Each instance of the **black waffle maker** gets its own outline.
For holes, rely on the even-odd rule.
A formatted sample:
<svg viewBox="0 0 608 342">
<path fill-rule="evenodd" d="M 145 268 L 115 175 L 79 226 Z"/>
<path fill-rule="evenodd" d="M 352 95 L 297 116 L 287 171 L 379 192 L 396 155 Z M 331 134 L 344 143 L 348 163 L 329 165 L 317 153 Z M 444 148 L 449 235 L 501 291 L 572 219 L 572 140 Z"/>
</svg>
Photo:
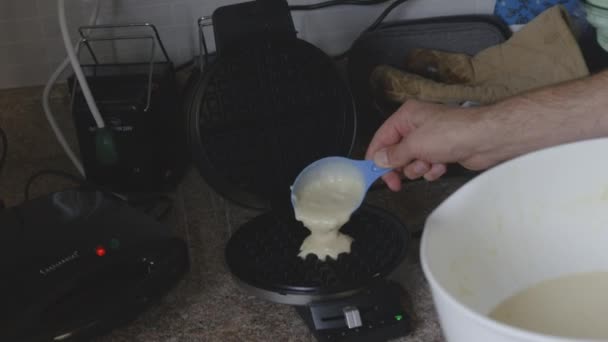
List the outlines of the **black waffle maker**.
<svg viewBox="0 0 608 342">
<path fill-rule="evenodd" d="M 410 331 L 409 311 L 403 304 L 403 291 L 399 285 L 386 279 L 405 258 L 409 232 L 394 216 L 379 208 L 363 205 L 341 230 L 354 238 L 352 252 L 324 262 L 311 255 L 304 260 L 297 256 L 300 245 L 309 232 L 301 223 L 295 220 L 290 200 L 290 186 L 299 172 L 306 166 L 319 158 L 335 155 L 349 156 L 354 146 L 356 133 L 356 114 L 350 90 L 331 58 L 314 46 L 297 38 L 287 3 L 283 0 L 261 0 L 218 8 L 212 16 L 218 57 L 192 81 L 187 103 L 193 158 L 202 176 L 219 194 L 240 205 L 262 211 L 261 215 L 246 223 L 230 238 L 225 250 L 227 265 L 237 281 L 243 288 L 266 300 L 294 306 L 319 341 L 381 341 L 405 335 Z"/>
</svg>

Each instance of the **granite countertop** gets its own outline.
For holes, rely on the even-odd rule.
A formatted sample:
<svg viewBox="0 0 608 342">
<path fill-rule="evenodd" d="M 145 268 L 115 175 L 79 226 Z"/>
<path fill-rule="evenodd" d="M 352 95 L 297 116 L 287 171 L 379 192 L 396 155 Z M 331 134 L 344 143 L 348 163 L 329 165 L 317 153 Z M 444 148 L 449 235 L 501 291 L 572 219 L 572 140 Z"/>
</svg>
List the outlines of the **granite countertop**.
<svg viewBox="0 0 608 342">
<path fill-rule="evenodd" d="M 223 260 L 224 247 L 231 234 L 242 224 L 260 213 L 242 208 L 222 198 L 209 187 L 195 169 L 191 169 L 171 197 L 174 201 L 174 209 L 166 221 L 188 242 L 191 259 L 191 271 L 159 304 L 152 307 L 133 322 L 110 333 L 96 341 L 144 341 L 148 342 L 209 341 L 316 341 L 292 307 L 268 302 L 254 297 L 237 286 L 226 267 Z M 42 111 L 40 97 L 43 89 L 37 87 L 0 91 L 0 125 L 8 134 L 9 152 L 5 168 L 0 175 L 0 197 L 9 207 L 23 201 L 23 189 L 29 176 L 42 169 L 57 169 L 76 173 L 53 136 Z M 413 232 L 421 230 L 426 215 L 446 197 L 464 183 L 465 179 L 453 178 L 433 183 L 421 182 L 408 184 L 402 192 L 396 194 L 383 190 L 370 194 L 368 202 L 387 209 L 398 216 Z M 428 287 L 423 275 L 418 258 L 419 239 L 414 239 L 407 258 L 394 275 L 410 296 L 412 304 L 410 312 L 414 317 L 414 330 L 410 335 L 397 340 L 404 342 L 438 342 L 443 340 Z M 68 102 L 62 87 L 53 92 L 51 104 L 56 111 L 59 123 L 65 130 L 73 146 L 75 141 L 68 110 Z M 64 180 L 48 177 L 35 182 L 33 190 L 35 196 L 71 186 Z"/>
</svg>

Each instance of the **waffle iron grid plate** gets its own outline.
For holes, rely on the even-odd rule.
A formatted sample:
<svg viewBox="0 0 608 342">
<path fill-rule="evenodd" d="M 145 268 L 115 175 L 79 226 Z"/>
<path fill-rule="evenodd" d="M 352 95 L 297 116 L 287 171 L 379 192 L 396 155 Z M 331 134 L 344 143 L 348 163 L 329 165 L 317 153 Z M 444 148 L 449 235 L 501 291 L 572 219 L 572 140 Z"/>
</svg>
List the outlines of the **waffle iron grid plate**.
<svg viewBox="0 0 608 342">
<path fill-rule="evenodd" d="M 309 232 L 301 223 L 294 220 L 281 218 L 271 213 L 261 215 L 243 225 L 230 239 L 226 248 L 226 260 L 229 268 L 240 284 L 262 298 L 279 303 L 298 305 L 305 305 L 315 301 L 341 298 L 354 294 L 370 285 L 373 281 L 385 278 L 405 259 L 409 240 L 409 233 L 399 220 L 384 210 L 364 204 L 359 210 L 354 213 L 351 219 L 340 231 L 354 238 L 350 254 L 341 254 L 337 260 L 329 258 L 324 263 L 312 254 L 304 260 L 298 256 L 300 245 Z"/>
</svg>

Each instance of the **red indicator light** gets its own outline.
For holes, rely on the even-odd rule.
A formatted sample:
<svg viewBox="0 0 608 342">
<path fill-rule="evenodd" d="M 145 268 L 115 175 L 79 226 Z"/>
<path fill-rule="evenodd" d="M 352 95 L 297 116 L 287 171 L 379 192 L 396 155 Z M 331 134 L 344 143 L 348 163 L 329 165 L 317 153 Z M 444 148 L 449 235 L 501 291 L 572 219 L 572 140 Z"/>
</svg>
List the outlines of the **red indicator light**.
<svg viewBox="0 0 608 342">
<path fill-rule="evenodd" d="M 106 253 L 106 249 L 102 246 L 97 246 L 95 250 L 96 255 L 100 257 L 104 256 Z"/>
</svg>

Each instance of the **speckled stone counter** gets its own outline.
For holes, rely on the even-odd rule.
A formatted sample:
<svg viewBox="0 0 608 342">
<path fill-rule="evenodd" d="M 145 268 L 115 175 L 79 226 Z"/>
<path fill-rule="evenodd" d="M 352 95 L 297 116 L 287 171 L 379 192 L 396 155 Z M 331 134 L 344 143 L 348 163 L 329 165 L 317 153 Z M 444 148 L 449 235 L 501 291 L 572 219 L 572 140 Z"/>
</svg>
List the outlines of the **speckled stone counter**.
<svg viewBox="0 0 608 342">
<path fill-rule="evenodd" d="M 292 307 L 263 301 L 241 290 L 233 280 L 224 263 L 224 247 L 231 234 L 243 223 L 260 213 L 241 208 L 220 197 L 205 182 L 193 168 L 187 174 L 175 193 L 171 194 L 175 207 L 167 221 L 189 244 L 192 265 L 190 272 L 168 295 L 133 322 L 96 340 L 100 342 L 113 341 L 177 342 L 196 341 L 315 341 L 313 337 Z M 0 198 L 8 205 L 14 205 L 23 199 L 23 188 L 28 177 L 40 169 L 57 169 L 75 172 L 55 140 L 42 112 L 40 97 L 41 88 L 20 89 L 0 91 L 0 125 L 7 133 L 9 141 L 9 154 L 6 166 L 0 175 Z M 447 179 L 436 183 L 419 182 L 408 184 L 403 191 L 397 194 L 382 190 L 370 194 L 368 201 L 397 215 L 413 232 L 420 230 L 428 213 L 447 196 L 464 183 L 465 179 Z M 414 315 L 414 330 L 410 335 L 397 340 L 404 342 L 438 342 L 443 340 L 428 288 L 418 260 L 418 239 L 414 239 L 410 247 L 409 256 L 394 275 L 410 296 L 412 304 L 410 313 Z M 68 102 L 60 88 L 52 96 L 52 105 L 58 112 L 59 121 L 73 143 L 73 131 L 67 110 Z M 39 195 L 70 186 L 66 181 L 49 177 L 36 182 L 32 193 Z"/>
</svg>

